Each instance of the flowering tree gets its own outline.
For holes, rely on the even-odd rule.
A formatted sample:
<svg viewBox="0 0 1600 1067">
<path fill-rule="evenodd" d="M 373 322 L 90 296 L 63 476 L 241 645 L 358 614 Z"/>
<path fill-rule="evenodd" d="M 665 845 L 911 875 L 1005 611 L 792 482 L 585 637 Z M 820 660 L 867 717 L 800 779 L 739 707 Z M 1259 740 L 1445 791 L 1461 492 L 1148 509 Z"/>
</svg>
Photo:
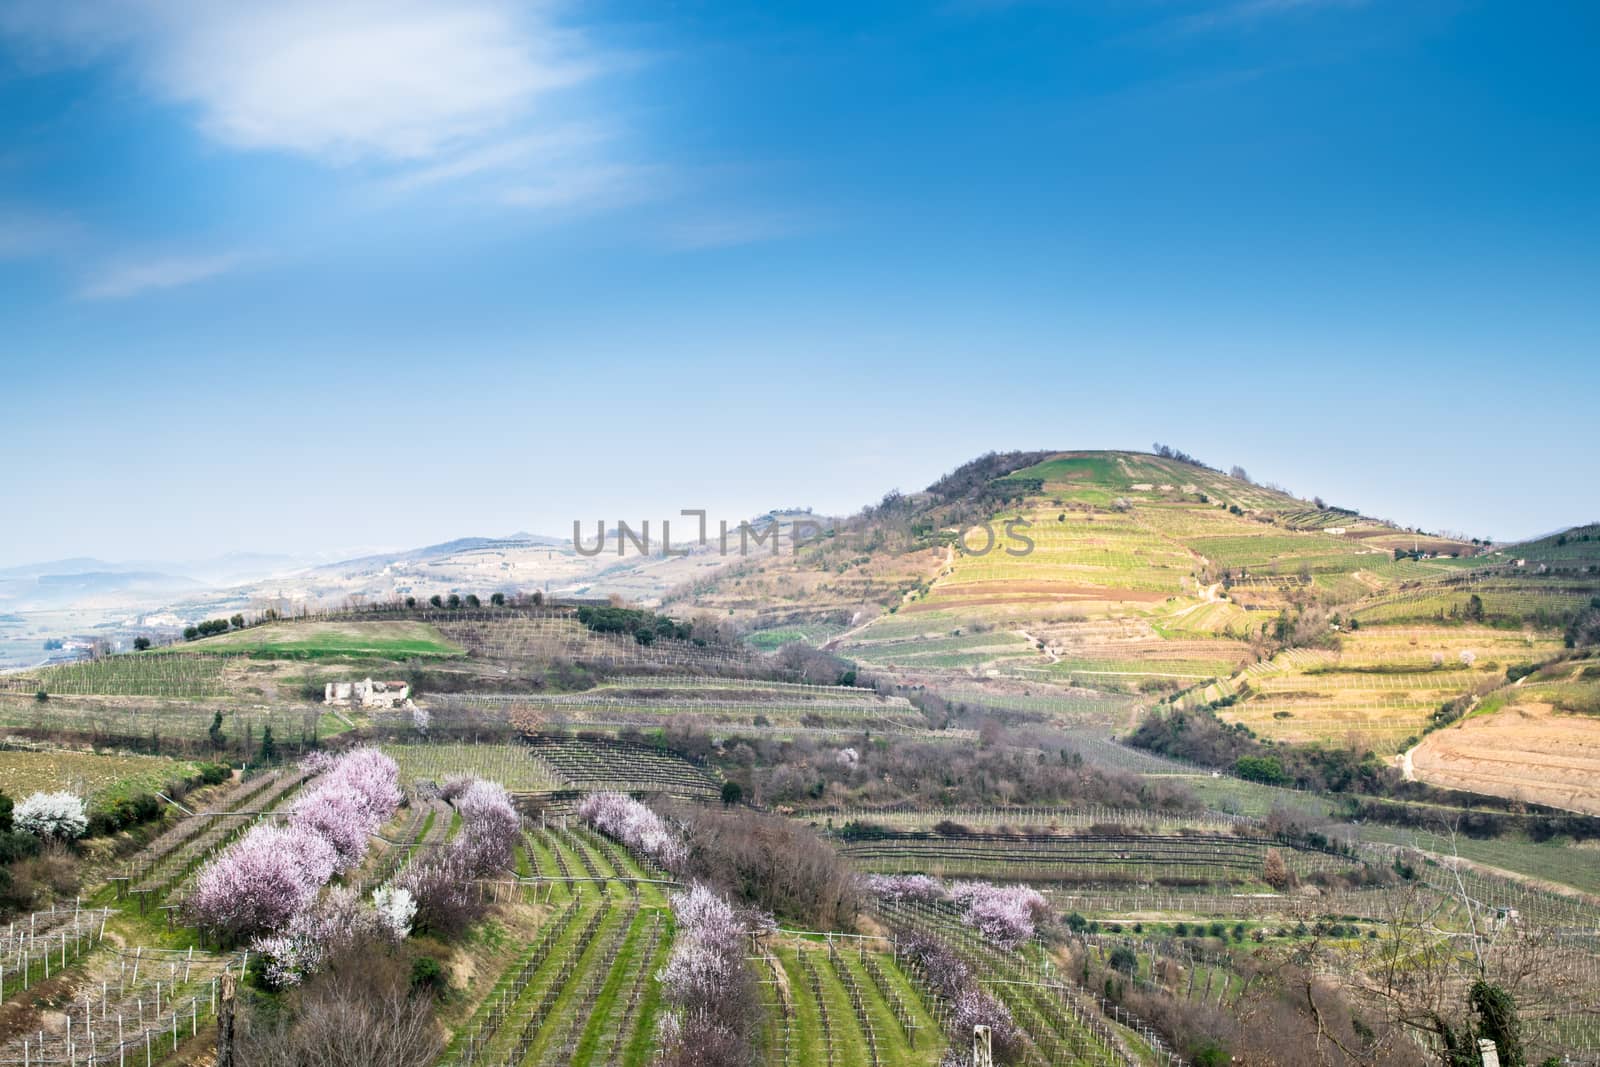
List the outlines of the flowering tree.
<svg viewBox="0 0 1600 1067">
<path fill-rule="evenodd" d="M 374 909 L 368 908 L 354 890 L 344 887 L 335 887 L 310 907 L 298 913 L 280 933 L 257 939 L 251 947 L 265 959 L 264 970 L 269 984 L 279 988 L 296 984 L 317 971 L 328 957 L 350 948 L 360 940 L 380 931 L 380 916 Z"/>
<path fill-rule="evenodd" d="M 482 912 L 482 905 L 472 886 L 474 879 L 510 865 L 521 830 L 520 820 L 503 785 L 479 779 L 460 779 L 447 783 L 463 825 L 449 847 L 409 864 L 398 879 L 397 888 L 407 894 L 412 903 L 412 912 L 408 919 L 438 934 L 452 935 L 461 931 Z"/>
<path fill-rule="evenodd" d="M 329 784 L 317 789 L 296 803 L 293 809 L 292 824 L 322 837 L 333 847 L 335 854 L 335 868 L 338 873 L 349 871 L 359 864 L 366 851 L 369 836 L 381 826 L 360 796 L 335 784 Z"/>
<path fill-rule="evenodd" d="M 753 981 L 745 965 L 747 931 L 734 909 L 703 884 L 696 884 L 688 891 L 673 895 L 671 903 L 679 928 L 667 965 L 657 974 L 670 1007 L 658 1025 L 657 1036 L 663 1063 L 677 1067 L 731 1067 L 751 1061 L 751 1036 L 761 1012 Z"/>
<path fill-rule="evenodd" d="M 70 792 L 45 793 L 33 793 L 15 807 L 13 813 L 13 824 L 16 829 L 41 837 L 65 840 L 81 837 L 86 831 L 88 824 L 84 801 Z"/>
<path fill-rule="evenodd" d="M 1046 897 L 1025 885 L 1000 886 L 980 881 L 956 882 L 947 887 L 936 879 L 925 875 L 870 875 L 865 880 L 868 889 L 880 898 L 889 901 L 912 900 L 922 902 L 952 901 L 962 907 L 964 921 L 978 930 L 984 938 L 1003 948 L 1014 948 L 1032 938 L 1038 925 L 1050 916 L 1050 908 Z"/>
<path fill-rule="evenodd" d="M 686 849 L 681 839 L 669 829 L 663 820 L 646 805 L 622 793 L 604 792 L 589 794 L 580 805 L 578 814 L 595 829 L 619 842 L 632 851 L 649 858 L 666 870 L 680 870 L 686 858 Z"/>
<path fill-rule="evenodd" d="M 298 913 L 308 906 L 335 870 L 335 848 L 323 837 L 298 826 L 280 827 L 264 824 L 257 826 L 201 870 L 185 908 L 194 921 L 230 941 L 285 928 Z"/>
<path fill-rule="evenodd" d="M 410 935 L 412 923 L 418 910 L 418 906 L 410 891 L 402 887 L 385 886 L 373 891 L 373 904 L 381 927 L 396 941 L 403 940 Z"/>
<path fill-rule="evenodd" d="M 1038 892 L 1026 886 L 997 886 L 980 880 L 953 883 L 949 888 L 950 898 L 964 906 L 964 919 L 978 930 L 989 941 L 1004 948 L 1014 948 L 1032 938 L 1038 923 L 1046 919 L 1050 912 L 1048 901 Z"/>
<path fill-rule="evenodd" d="M 968 965 L 944 943 L 928 935 L 918 933 L 909 935 L 900 941 L 901 952 L 919 966 L 932 989 L 950 1009 L 946 1019 L 947 1030 L 953 1039 L 951 1050 L 959 1055 L 955 1060 L 948 1053 L 941 1064 L 951 1065 L 965 1063 L 965 1059 L 959 1058 L 976 1025 L 990 1026 L 993 1051 L 996 1063 L 1009 1063 L 1021 1058 L 1022 1035 L 1006 1005 L 981 989 Z"/>
<path fill-rule="evenodd" d="M 868 890 L 881 899 L 892 902 L 904 901 L 935 902 L 947 899 L 948 895 L 940 881 L 927 875 L 911 874 L 869 875 L 865 880 Z"/>
<path fill-rule="evenodd" d="M 380 816 L 380 823 L 390 817 L 398 807 L 404 795 L 399 783 L 399 769 L 395 761 L 375 748 L 360 747 L 339 756 L 324 778 L 325 783 L 343 786 L 362 798 L 369 808 Z"/>
<path fill-rule="evenodd" d="M 397 880 L 397 888 L 407 892 L 415 903 L 414 920 L 417 926 L 446 937 L 456 936 L 480 914 L 482 909 L 478 896 L 473 890 L 473 877 L 456 849 L 443 849 L 430 856 L 415 860 L 404 868 Z"/>
<path fill-rule="evenodd" d="M 319 775 L 325 773 L 334 765 L 336 758 L 333 754 L 319 750 L 315 750 L 305 755 L 298 763 L 300 769 L 311 775 Z"/>
<path fill-rule="evenodd" d="M 317 926 L 290 928 L 307 911 L 333 875 L 355 868 L 365 853 L 369 836 L 391 817 L 401 801 L 398 766 L 376 749 L 357 748 L 336 757 L 318 756 L 307 761 L 307 768 L 321 771 L 310 791 L 294 804 L 288 826 L 257 825 L 203 868 L 185 908 L 194 921 L 229 940 L 273 934 L 290 938 L 279 946 L 285 959 L 309 959 L 304 941 L 320 931 Z"/>
<path fill-rule="evenodd" d="M 460 853 L 464 866 L 476 875 L 483 875 L 510 865 L 521 830 L 520 820 L 504 787 L 497 782 L 474 780 L 460 793 L 455 805 L 463 820 L 461 830 L 453 845 Z"/>
</svg>

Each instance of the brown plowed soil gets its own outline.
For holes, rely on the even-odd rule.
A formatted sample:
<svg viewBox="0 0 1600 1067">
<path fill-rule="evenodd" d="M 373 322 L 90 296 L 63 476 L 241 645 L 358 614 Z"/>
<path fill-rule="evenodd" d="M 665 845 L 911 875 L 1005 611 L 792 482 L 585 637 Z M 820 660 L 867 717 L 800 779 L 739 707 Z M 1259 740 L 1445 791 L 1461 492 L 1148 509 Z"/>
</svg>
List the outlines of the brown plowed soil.
<svg viewBox="0 0 1600 1067">
<path fill-rule="evenodd" d="M 1554 712 L 1548 704 L 1532 703 L 1509 706 L 1491 715 L 1468 719 L 1459 725 L 1431 733 L 1413 753 L 1414 773 L 1423 781 L 1439 786 L 1459 788 L 1600 815 L 1600 718 Z"/>
</svg>

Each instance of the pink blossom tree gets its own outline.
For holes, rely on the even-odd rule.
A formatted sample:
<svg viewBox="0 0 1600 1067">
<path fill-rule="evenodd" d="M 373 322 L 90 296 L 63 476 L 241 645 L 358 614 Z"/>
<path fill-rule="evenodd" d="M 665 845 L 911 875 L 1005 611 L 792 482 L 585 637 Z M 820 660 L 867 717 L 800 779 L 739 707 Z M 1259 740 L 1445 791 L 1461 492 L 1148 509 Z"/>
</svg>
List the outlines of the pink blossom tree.
<svg viewBox="0 0 1600 1067">
<path fill-rule="evenodd" d="M 657 1036 L 663 1063 L 675 1067 L 729 1067 L 750 1062 L 752 1037 L 761 1015 L 753 978 L 745 966 L 747 931 L 734 909 L 704 885 L 696 884 L 689 890 L 674 895 L 671 902 L 679 929 L 667 964 L 658 975 L 669 1006 L 658 1026 Z"/>
<path fill-rule="evenodd" d="M 1050 915 L 1049 902 L 1038 892 L 1026 886 L 997 886 L 987 882 L 967 881 L 952 884 L 949 888 L 950 898 L 963 906 L 965 920 L 976 928 L 986 939 L 1003 948 L 1014 948 L 1032 938 L 1039 923 Z"/>
<path fill-rule="evenodd" d="M 865 880 L 868 890 L 881 899 L 889 902 L 912 901 L 931 903 L 947 899 L 948 895 L 941 881 L 926 875 L 914 874 L 893 874 L 889 875 L 868 875 Z"/>
<path fill-rule="evenodd" d="M 649 859 L 668 871 L 680 870 L 686 857 L 686 850 L 681 838 L 670 830 L 662 819 L 646 805 L 622 793 L 600 792 L 587 795 L 579 807 L 579 816 L 600 832 L 619 842 L 632 851 Z"/>
<path fill-rule="evenodd" d="M 193 921 L 229 941 L 285 932 L 302 912 L 307 911 L 333 875 L 353 869 L 364 856 L 370 835 L 392 816 L 402 799 L 397 764 L 373 748 L 357 748 L 336 757 L 312 760 L 311 767 L 322 771 L 308 792 L 294 804 L 288 826 L 258 825 L 203 867 L 185 909 Z M 305 955 L 305 949 L 284 947 L 285 954 Z"/>
<path fill-rule="evenodd" d="M 510 866 L 521 829 L 521 821 L 512 804 L 509 794 L 499 783 L 483 780 L 474 780 L 462 790 L 454 805 L 463 819 L 461 831 L 454 843 L 465 866 L 477 876 Z"/>
<path fill-rule="evenodd" d="M 312 901 L 334 871 L 336 853 L 332 845 L 319 835 L 299 827 L 279 827 L 265 824 L 255 827 L 202 869 L 185 907 L 191 919 L 229 942 L 282 929 Z"/>
</svg>

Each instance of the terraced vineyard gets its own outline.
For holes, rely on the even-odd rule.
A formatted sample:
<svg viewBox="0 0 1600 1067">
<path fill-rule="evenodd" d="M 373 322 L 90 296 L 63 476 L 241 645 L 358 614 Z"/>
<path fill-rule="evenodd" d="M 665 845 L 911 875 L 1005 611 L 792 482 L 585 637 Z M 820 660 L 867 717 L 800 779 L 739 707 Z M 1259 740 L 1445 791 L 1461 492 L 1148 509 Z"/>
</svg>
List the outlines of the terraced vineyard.
<svg viewBox="0 0 1600 1067">
<path fill-rule="evenodd" d="M 711 797 L 721 788 L 707 773 L 680 756 L 644 744 L 617 740 L 578 738 L 556 735 L 531 735 L 527 740 L 532 759 L 551 780 L 560 782 L 563 788 L 589 791 L 658 792 L 687 797 Z"/>
<path fill-rule="evenodd" d="M 30 689 L 27 696 L 0 694 L 0 728 L 37 736 L 62 736 L 99 742 L 124 742 L 147 745 L 153 740 L 207 741 L 215 710 L 224 712 L 223 732 L 231 738 L 259 738 L 269 726 L 277 738 L 287 741 L 298 738 L 328 738 L 349 729 L 349 725 L 320 707 L 294 703 L 218 707 L 210 702 L 181 700 L 173 698 L 104 701 L 53 695 L 46 703 L 35 700 Z"/>
<path fill-rule="evenodd" d="M 775 1066 L 828 1064 L 840 1067 L 916 1067 L 937 1064 L 946 1045 L 937 1020 L 912 980 L 894 959 L 889 943 L 876 939 L 812 939 L 790 935 L 765 939 L 763 962 L 773 976 L 769 1001 L 773 1023 L 769 1029 L 766 1062 Z"/>
<path fill-rule="evenodd" d="M 441 1062 L 450 1065 L 550 1063 L 594 1065 L 642 1065 L 650 1063 L 659 996 L 655 974 L 664 964 L 672 941 L 673 921 L 662 886 L 618 848 L 588 832 L 552 825 L 528 831 L 518 855 L 519 880 L 511 889 L 538 902 L 536 932 L 482 998 L 470 1019 L 458 1030 Z"/>
<path fill-rule="evenodd" d="M 985 990 L 1003 1002 L 1022 1029 L 1025 1064 L 1041 1066 L 1064 1064 L 1086 1067 L 1129 1067 L 1140 1062 L 1083 990 L 1055 970 L 1041 949 L 1031 945 L 1014 952 L 1005 952 L 981 940 L 955 911 L 928 905 L 904 903 L 879 905 L 881 922 L 897 932 L 897 946 L 905 935 L 928 934 L 953 948 L 974 970 Z M 936 1012 L 942 1013 L 949 1006 L 936 1003 Z"/>
<path fill-rule="evenodd" d="M 438 783 L 455 776 L 475 776 L 499 782 L 512 792 L 523 793 L 547 792 L 565 787 L 568 783 L 559 776 L 526 745 L 463 742 L 388 744 L 382 750 L 400 765 L 403 782 L 423 780 Z"/>
<path fill-rule="evenodd" d="M 1271 842 L 1212 832 L 1156 834 L 1099 832 L 1064 834 L 1033 832 L 998 833 L 976 832 L 952 837 L 931 832 L 903 831 L 841 842 L 838 850 L 861 870 L 879 873 L 925 873 L 944 878 L 992 878 L 1025 879 L 1031 882 L 1124 882 L 1186 885 L 1258 882 L 1268 848 L 1278 847 L 1293 868 L 1305 873 L 1315 870 L 1349 868 L 1353 862 L 1335 855 L 1286 849 Z"/>
<path fill-rule="evenodd" d="M 752 650 L 733 646 L 701 645 L 686 640 L 660 639 L 646 645 L 625 634 L 596 633 L 581 624 L 570 611 L 553 609 L 545 611 L 466 611 L 425 613 L 421 615 L 449 641 L 467 650 L 472 658 L 501 663 L 549 662 L 559 660 L 593 664 L 610 673 L 619 672 L 764 677 L 773 673 L 773 664 Z"/>
<path fill-rule="evenodd" d="M 1369 748 L 1397 759 L 1361 770 L 1415 814 L 1484 815 L 1398 783 L 1399 774 L 1583 810 L 1592 803 L 1600 677 L 1573 614 L 1590 596 L 1598 530 L 1500 552 L 1405 530 L 1169 458 L 1066 452 L 980 486 L 974 501 L 918 496 L 892 550 L 821 545 L 812 556 L 741 563 L 692 583 L 718 608 L 714 639 L 682 640 L 684 618 L 650 641 L 589 631 L 570 607 L 377 608 L 244 629 L 169 651 L 107 658 L 0 678 L 0 728 L 160 752 L 162 738 L 248 766 L 352 730 L 394 758 L 362 790 L 316 799 L 292 765 L 190 796 L 195 810 L 134 851 L 141 833 L 82 846 L 85 898 L 0 927 L 0 1062 L 206 1063 L 214 990 L 281 945 L 251 933 L 210 952 L 225 926 L 194 927 L 206 861 L 262 821 L 327 819 L 283 885 L 306 898 L 290 924 L 336 903 L 381 926 L 404 991 L 444 982 L 426 1007 L 447 1037 L 442 1064 L 655 1067 L 679 1032 L 745 995 L 741 973 L 759 979 L 758 1060 L 785 1067 L 928 1067 L 965 1054 L 974 1015 L 1001 1003 L 1021 1033 L 1005 1034 L 1007 1067 L 1174 1067 L 1203 1058 L 1193 1033 L 1228 1014 L 1291 1021 L 1301 1003 L 1275 999 L 1266 976 L 1295 970 L 1358 995 L 1408 908 L 1423 909 L 1409 971 L 1489 930 L 1488 949 L 1531 931 L 1545 937 L 1531 989 L 1517 991 L 1525 1033 L 1593 1063 L 1600 1036 L 1582 1010 L 1585 980 L 1600 988 L 1586 823 L 1562 821 L 1556 844 L 1509 835 L 1470 841 L 1346 820 L 1351 801 L 1229 778 L 1248 737 L 1205 719 L 1210 713 L 1268 740 Z M 108 760 L 146 786 L 175 763 L 94 754 L 75 777 L 60 754 L 12 752 L 0 763 L 14 793 L 66 780 L 89 791 Z M 414 679 L 417 708 L 329 713 L 313 705 L 321 678 L 367 671 Z M 1145 717 L 1178 706 L 1198 743 L 1161 743 L 1204 767 L 1134 749 L 1120 740 Z M 982 551 L 958 524 L 1025 517 L 1033 552 Z M 729 979 L 697 1002 L 687 974 L 699 967 Z M 804 657 L 762 655 L 791 637 L 818 645 Z M 56 851 L 22 873 L 44 895 Z M 408 920 L 397 889 L 435 894 Z M 276 979 L 259 965 L 242 979 L 253 993 Z M 1500 813 L 1543 833 L 1539 811 Z M 270 871 L 292 849 L 275 845 L 259 861 Z M 801 684 L 855 674 L 864 687 Z M 1529 767 L 1551 793 L 1525 795 Z"/>
<path fill-rule="evenodd" d="M 1554 636 L 1470 626 L 1364 629 L 1344 636 L 1338 651 L 1295 650 L 1249 667 L 1225 681 L 1195 690 L 1185 700 L 1192 704 L 1233 696 L 1239 701 L 1219 712 L 1227 721 L 1243 723 L 1262 736 L 1297 742 L 1357 738 L 1381 752 L 1396 752 L 1404 738 L 1419 736 L 1432 713 L 1449 700 L 1488 692 L 1503 681 L 1507 667 L 1542 660 L 1559 651 L 1560 643 Z"/>
<path fill-rule="evenodd" d="M 903 697 L 882 697 L 870 690 L 841 687 L 803 686 L 723 678 L 699 684 L 656 685 L 646 682 L 612 683 L 570 695 L 476 695 L 451 698 L 483 707 L 504 709 L 513 722 L 529 730 L 590 727 L 610 729 L 659 727 L 668 723 L 695 723 L 708 728 L 737 727 L 743 730 L 858 732 L 866 728 L 876 731 L 915 731 L 925 726 L 921 716 Z"/>
<path fill-rule="evenodd" d="M 160 904 L 175 894 L 181 899 L 179 890 L 204 860 L 247 829 L 262 815 L 279 811 L 307 776 L 298 770 L 282 770 L 257 776 L 237 785 L 208 804 L 204 811 L 182 819 L 129 861 L 112 880 L 120 895 L 133 896 L 141 912 Z"/>
<path fill-rule="evenodd" d="M 233 657 L 225 654 L 196 653 L 180 656 L 157 652 L 104 657 L 15 675 L 0 675 L 0 687 L 15 692 L 31 693 L 36 690 L 68 696 L 148 696 L 196 699 L 221 696 L 225 693 L 224 674 Z"/>
<path fill-rule="evenodd" d="M 24 797 L 34 792 L 68 790 L 90 802 L 92 808 L 97 796 L 116 796 L 161 789 L 168 783 L 190 777 L 197 771 L 193 763 L 152 756 L 102 754 L 76 751 L 0 751 L 0 791 L 13 798 Z"/>
</svg>

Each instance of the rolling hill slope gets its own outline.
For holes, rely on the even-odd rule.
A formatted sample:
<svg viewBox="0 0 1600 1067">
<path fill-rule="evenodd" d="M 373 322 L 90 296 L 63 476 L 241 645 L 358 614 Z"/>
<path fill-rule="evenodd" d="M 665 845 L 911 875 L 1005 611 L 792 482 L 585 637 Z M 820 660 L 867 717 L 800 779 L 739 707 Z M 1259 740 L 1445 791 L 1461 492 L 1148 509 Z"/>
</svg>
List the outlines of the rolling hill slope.
<svg viewBox="0 0 1600 1067">
<path fill-rule="evenodd" d="M 1162 701 L 1209 706 L 1267 739 L 1355 745 L 1388 754 L 1414 744 L 1445 705 L 1477 699 L 1505 683 L 1507 669 L 1545 661 L 1563 651 L 1563 628 L 1600 593 L 1600 527 L 1582 527 L 1522 545 L 1494 548 L 1410 529 L 1286 493 L 1170 455 L 1085 451 L 984 456 L 916 495 L 893 497 L 840 525 L 835 536 L 786 558 L 748 562 L 706 580 L 679 603 L 742 615 L 751 627 L 819 643 L 867 666 L 905 677 L 1023 683 L 1064 691 L 1120 694 L 1147 707 Z"/>
</svg>

